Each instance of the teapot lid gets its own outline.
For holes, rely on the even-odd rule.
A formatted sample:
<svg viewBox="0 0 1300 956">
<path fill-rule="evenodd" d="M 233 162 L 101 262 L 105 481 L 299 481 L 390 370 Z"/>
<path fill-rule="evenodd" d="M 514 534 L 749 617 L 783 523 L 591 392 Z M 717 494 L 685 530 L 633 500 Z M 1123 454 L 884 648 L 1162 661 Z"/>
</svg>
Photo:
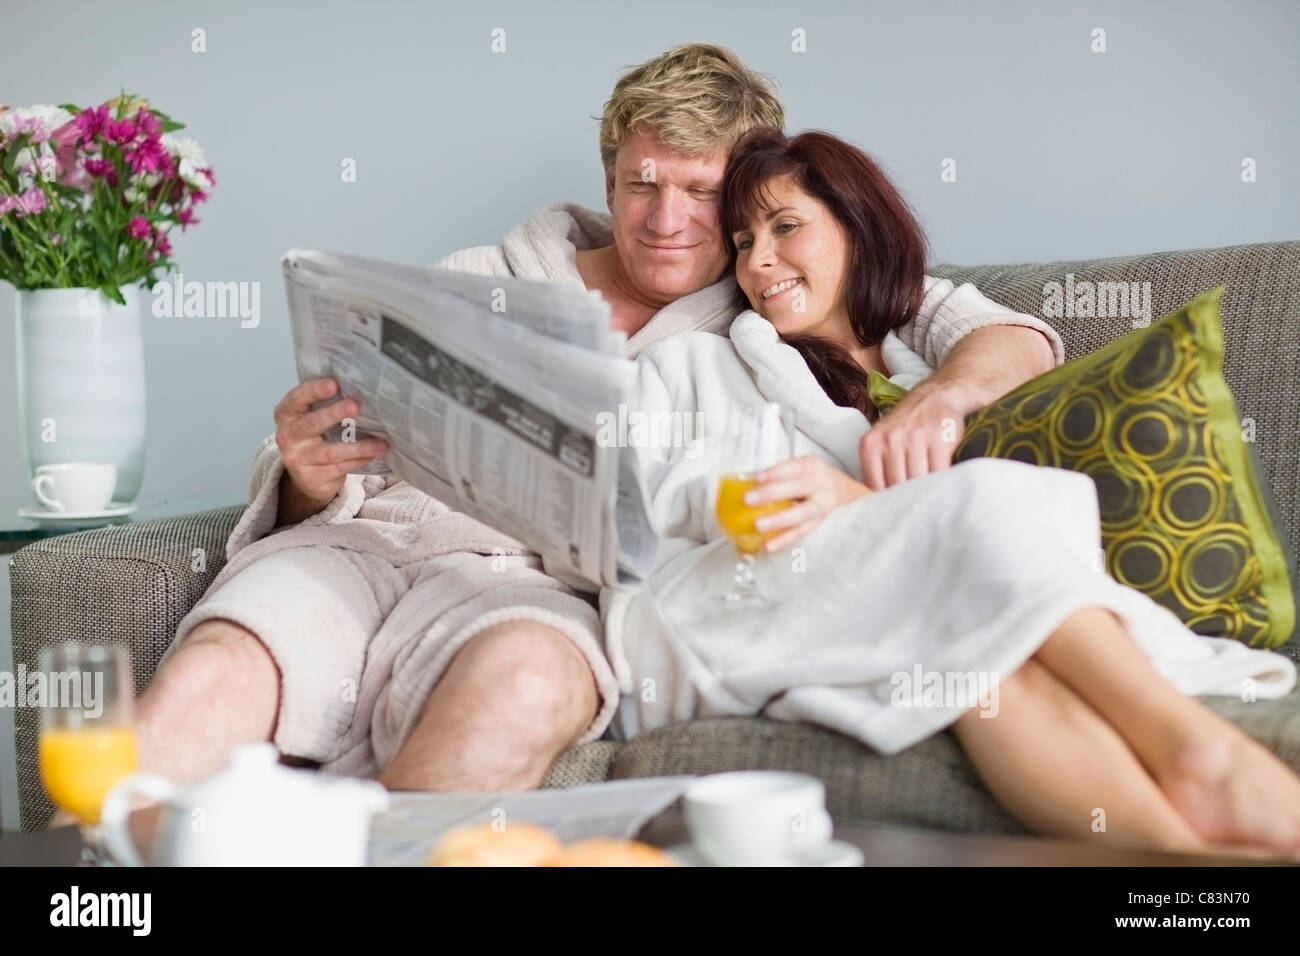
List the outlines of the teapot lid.
<svg viewBox="0 0 1300 956">
<path fill-rule="evenodd" d="M 309 791 L 317 791 L 322 785 L 311 773 L 281 766 L 277 749 L 270 743 L 237 745 L 229 750 L 225 766 L 214 774 L 177 793 L 174 801 L 189 808 L 211 807 L 246 795 L 264 804 L 283 800 L 290 801 L 300 799 Z"/>
</svg>

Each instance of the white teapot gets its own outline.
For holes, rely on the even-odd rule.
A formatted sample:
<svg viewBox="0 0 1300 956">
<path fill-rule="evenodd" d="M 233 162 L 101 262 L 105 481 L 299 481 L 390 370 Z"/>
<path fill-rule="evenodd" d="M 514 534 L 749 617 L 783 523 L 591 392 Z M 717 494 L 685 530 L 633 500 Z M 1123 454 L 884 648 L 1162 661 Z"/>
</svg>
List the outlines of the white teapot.
<svg viewBox="0 0 1300 956">
<path fill-rule="evenodd" d="M 370 817 L 390 805 L 386 788 L 374 781 L 337 777 L 280 766 L 275 746 L 265 743 L 232 748 L 226 766 L 218 773 L 183 789 L 157 775 L 141 773 L 122 780 L 107 796 L 102 806 L 99 838 L 110 856 L 124 866 L 358 866 L 366 863 Z M 132 796 L 140 793 L 161 803 L 149 861 L 143 860 L 126 824 Z"/>
</svg>

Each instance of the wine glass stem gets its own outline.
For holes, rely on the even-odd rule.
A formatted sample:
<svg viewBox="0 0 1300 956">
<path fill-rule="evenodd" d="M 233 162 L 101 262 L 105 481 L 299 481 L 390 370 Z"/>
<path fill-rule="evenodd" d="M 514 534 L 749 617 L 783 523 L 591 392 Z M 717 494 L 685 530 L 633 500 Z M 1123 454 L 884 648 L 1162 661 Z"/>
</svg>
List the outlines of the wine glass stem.
<svg viewBox="0 0 1300 956">
<path fill-rule="evenodd" d="M 99 851 L 98 829 L 95 825 L 82 823 L 79 827 L 82 840 L 82 846 L 79 865 L 90 866 L 98 866 L 100 862 Z"/>
<path fill-rule="evenodd" d="M 754 559 L 751 554 L 743 554 L 737 564 L 733 580 L 734 586 L 733 592 L 738 600 L 753 596 L 755 592 Z"/>
</svg>

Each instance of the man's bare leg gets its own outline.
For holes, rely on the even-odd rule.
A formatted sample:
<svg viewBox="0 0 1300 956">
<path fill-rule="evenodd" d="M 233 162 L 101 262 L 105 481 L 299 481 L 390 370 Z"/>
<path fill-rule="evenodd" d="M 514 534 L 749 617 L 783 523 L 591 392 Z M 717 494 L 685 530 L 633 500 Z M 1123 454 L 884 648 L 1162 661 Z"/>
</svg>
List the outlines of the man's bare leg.
<svg viewBox="0 0 1300 956">
<path fill-rule="evenodd" d="M 253 633 L 229 620 L 213 619 L 201 623 L 161 668 L 137 704 L 135 721 L 140 768 L 182 784 L 204 777 L 222 767 L 227 750 L 237 744 L 272 740 L 276 725 L 280 690 L 280 672 L 269 652 Z"/>
<path fill-rule="evenodd" d="M 496 625 L 475 636 L 458 653 L 428 699 L 409 738 L 378 779 L 393 790 L 487 790 L 538 788 L 555 758 L 585 732 L 597 712 L 600 700 L 593 673 L 583 654 L 560 631 L 534 622 L 522 621 Z"/>
<path fill-rule="evenodd" d="M 1049 671 L 1032 658 L 999 686 L 997 715 L 985 718 L 978 707 L 968 711 L 951 728 L 990 790 L 1013 817 L 1035 833 L 1118 846 L 1192 852 L 1204 849 L 1202 840 L 1174 808 L 1126 744 L 1111 726 Z M 1104 821 L 1104 830 L 1093 829 L 1098 820 Z"/>
<path fill-rule="evenodd" d="M 1260 845 L 1291 855 L 1300 855 L 1300 778 L 1264 747 L 1193 698 L 1183 695 L 1151 667 L 1118 618 L 1104 609 L 1091 608 L 1072 616 L 1040 648 L 1035 657 L 1095 708 L 1123 735 L 1172 803 L 1200 836 L 1209 843 Z"/>
</svg>

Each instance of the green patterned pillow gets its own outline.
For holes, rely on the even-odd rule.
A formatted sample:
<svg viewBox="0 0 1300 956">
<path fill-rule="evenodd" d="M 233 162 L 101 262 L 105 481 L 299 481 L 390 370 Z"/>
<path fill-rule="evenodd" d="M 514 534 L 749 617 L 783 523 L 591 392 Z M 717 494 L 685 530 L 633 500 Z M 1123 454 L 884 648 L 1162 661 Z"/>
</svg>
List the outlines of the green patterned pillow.
<svg viewBox="0 0 1300 956">
<path fill-rule="evenodd" d="M 969 416 L 953 461 L 993 456 L 1088 473 L 1097 485 L 1107 570 L 1115 579 L 1147 594 L 1199 633 L 1236 638 L 1254 646 L 1277 647 L 1291 638 L 1296 608 L 1285 547 L 1270 519 L 1271 497 L 1242 434 L 1231 394 L 1221 373 L 1222 335 L 1218 304 L 1225 288 L 1220 285 L 1152 324 L 1032 380 Z M 884 415 L 907 392 L 875 371 L 867 382 L 872 401 Z"/>
</svg>

